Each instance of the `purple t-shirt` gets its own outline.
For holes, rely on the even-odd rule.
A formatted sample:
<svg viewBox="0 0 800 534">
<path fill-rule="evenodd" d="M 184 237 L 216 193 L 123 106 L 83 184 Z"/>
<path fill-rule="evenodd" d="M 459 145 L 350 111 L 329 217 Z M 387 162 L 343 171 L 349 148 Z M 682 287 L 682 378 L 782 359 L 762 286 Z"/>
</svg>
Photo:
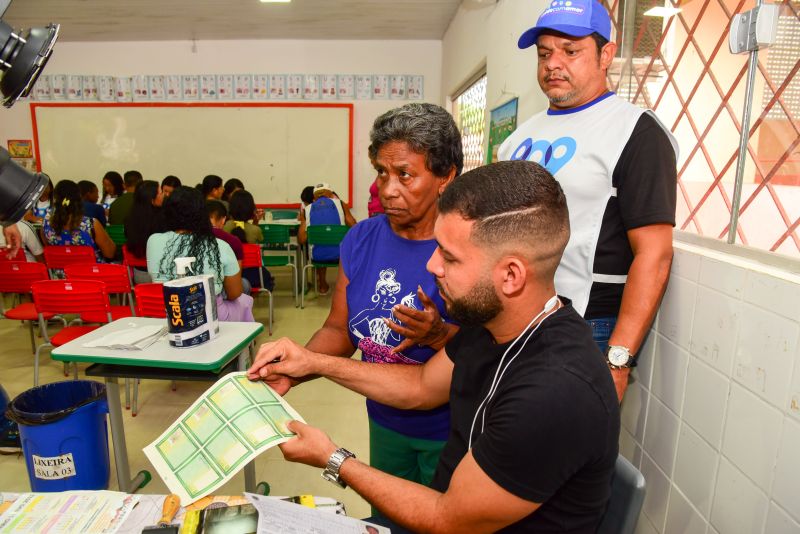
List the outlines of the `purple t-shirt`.
<svg viewBox="0 0 800 534">
<path fill-rule="evenodd" d="M 224 241 L 229 244 L 232 249 L 237 260 L 243 260 L 243 249 L 241 241 L 235 236 L 229 233 L 217 228 L 212 228 L 213 233 L 215 237 Z"/>
<path fill-rule="evenodd" d="M 347 288 L 348 327 L 351 343 L 362 351 L 362 361 L 383 364 L 401 363 L 410 364 L 423 364 L 435 354 L 434 349 L 416 345 L 398 354 L 392 354 L 391 349 L 399 344 L 403 337 L 389 329 L 383 322 L 384 317 L 395 320 L 391 309 L 396 303 L 423 310 L 417 294 L 418 284 L 434 302 L 443 318 L 448 319 L 433 275 L 426 270 L 427 262 L 437 246 L 435 240 L 407 240 L 395 234 L 384 214 L 358 222 L 346 235 L 341 244 L 341 265 L 349 281 Z M 416 438 L 446 440 L 450 429 L 449 406 L 445 405 L 432 410 L 400 410 L 367 399 L 368 414 L 377 423 L 394 431 Z"/>
</svg>

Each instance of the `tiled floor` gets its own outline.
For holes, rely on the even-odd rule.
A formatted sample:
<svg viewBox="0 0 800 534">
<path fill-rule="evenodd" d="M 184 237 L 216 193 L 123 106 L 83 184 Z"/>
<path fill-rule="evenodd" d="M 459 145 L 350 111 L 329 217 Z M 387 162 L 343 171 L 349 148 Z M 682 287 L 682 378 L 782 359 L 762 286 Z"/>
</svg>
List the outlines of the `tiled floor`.
<svg viewBox="0 0 800 534">
<path fill-rule="evenodd" d="M 142 452 L 142 448 L 153 440 L 208 387 L 209 383 L 179 382 L 176 392 L 171 391 L 169 382 L 152 380 L 141 382 L 139 397 L 140 412 L 134 419 L 128 410 L 123 414 L 131 473 L 149 469 L 154 479 L 140 492 L 154 494 L 167 494 L 167 489 Z M 363 398 L 328 381 L 319 379 L 300 386 L 287 395 L 287 400 L 301 413 L 308 423 L 325 429 L 336 443 L 353 451 L 362 459 L 368 461 L 368 428 Z M 345 504 L 349 515 L 356 517 L 369 516 L 369 505 L 351 490 L 341 490 L 320 478 L 320 470 L 284 461 L 278 449 L 274 448 L 261 455 L 256 462 L 257 480 L 269 482 L 272 495 L 314 494 L 334 497 Z M 0 382 L 12 398 L 32 386 L 33 361 L 27 327 L 16 321 L 0 319 Z M 275 294 L 274 338 L 287 336 L 304 343 L 323 322 L 330 306 L 330 297 L 322 297 L 306 302 L 306 309 L 295 308 L 289 291 L 279 289 L 290 287 L 290 281 L 276 273 L 278 289 Z M 0 456 L 0 491 L 30 492 L 23 456 Z M 64 379 L 62 363 L 51 360 L 48 352 L 44 350 L 40 371 L 40 384 Z M 242 472 L 220 489 L 218 494 L 240 494 L 243 489 L 243 476 Z M 262 297 L 256 302 L 255 319 L 267 322 L 267 299 Z M 112 450 L 111 489 L 117 489 Z M 265 329 L 257 344 L 269 341 Z M 329 270 L 328 279 L 335 280 L 335 270 Z"/>
</svg>

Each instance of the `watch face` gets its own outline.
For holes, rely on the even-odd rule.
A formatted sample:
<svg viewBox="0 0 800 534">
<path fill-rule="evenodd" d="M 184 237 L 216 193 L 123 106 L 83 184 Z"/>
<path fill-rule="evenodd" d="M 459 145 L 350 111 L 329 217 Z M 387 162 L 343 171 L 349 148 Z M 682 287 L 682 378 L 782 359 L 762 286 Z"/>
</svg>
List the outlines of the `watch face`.
<svg viewBox="0 0 800 534">
<path fill-rule="evenodd" d="M 610 347 L 608 353 L 608 360 L 612 365 L 619 366 L 623 366 L 627 364 L 629 359 L 629 353 L 626 349 L 619 347 Z"/>
</svg>

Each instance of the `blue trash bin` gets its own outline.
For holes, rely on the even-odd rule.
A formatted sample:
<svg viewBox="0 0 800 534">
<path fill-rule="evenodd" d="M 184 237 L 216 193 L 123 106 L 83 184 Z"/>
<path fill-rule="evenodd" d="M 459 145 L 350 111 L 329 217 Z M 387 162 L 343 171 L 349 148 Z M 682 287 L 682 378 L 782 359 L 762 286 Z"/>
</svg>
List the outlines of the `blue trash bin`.
<svg viewBox="0 0 800 534">
<path fill-rule="evenodd" d="M 6 410 L 6 417 L 18 423 L 22 447 L 32 492 L 55 492 L 69 490 L 99 490 L 108 488 L 110 471 L 108 437 L 106 418 L 108 411 L 105 384 L 86 380 L 73 380 L 42 385 L 25 391 L 10 402 Z"/>
</svg>

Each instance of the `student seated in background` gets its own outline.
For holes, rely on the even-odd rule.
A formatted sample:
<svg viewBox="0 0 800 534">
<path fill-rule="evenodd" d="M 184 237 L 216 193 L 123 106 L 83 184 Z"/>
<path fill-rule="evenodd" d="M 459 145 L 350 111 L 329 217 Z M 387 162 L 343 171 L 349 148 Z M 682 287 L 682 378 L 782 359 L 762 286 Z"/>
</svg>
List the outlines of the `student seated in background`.
<svg viewBox="0 0 800 534">
<path fill-rule="evenodd" d="M 215 238 L 205 205 L 205 200 L 198 189 L 182 186 L 174 190 L 163 206 L 166 232 L 153 234 L 148 240 L 146 254 L 149 274 L 154 282 L 166 282 L 177 278 L 175 259 L 182 257 L 192 257 L 196 259 L 192 269 L 192 274 L 205 274 L 213 276 L 219 320 L 254 322 L 252 311 L 253 301 L 251 296 L 244 293 L 239 265 L 231 247 L 225 241 Z"/>
<path fill-rule="evenodd" d="M 264 241 L 262 229 L 251 221 L 259 219 L 252 194 L 244 190 L 238 190 L 231 196 L 228 220 L 225 224 L 223 229 L 239 239 L 243 243 L 260 244 Z M 261 283 L 258 268 L 251 267 L 243 269 L 243 278 L 247 279 L 252 287 L 261 287 Z M 266 268 L 261 267 L 265 288 L 271 291 L 274 289 L 274 280 Z"/>
<path fill-rule="evenodd" d="M 236 178 L 231 178 L 224 182 L 223 193 L 220 200 L 230 203 L 230 197 L 237 191 L 243 190 L 245 189 L 244 185 L 242 181 Z"/>
<path fill-rule="evenodd" d="M 165 198 L 169 197 L 174 189 L 181 186 L 182 184 L 179 178 L 172 175 L 168 175 L 162 180 L 161 185 L 162 192 Z"/>
<path fill-rule="evenodd" d="M 229 244 L 235 255 L 241 270 L 244 253 L 241 240 L 234 236 L 224 230 L 224 226 L 227 218 L 227 210 L 221 201 L 212 200 L 206 202 L 206 208 L 212 227 L 212 231 L 217 238 L 222 240 Z M 242 280 L 244 293 L 249 294 L 252 287 L 247 279 L 243 275 Z"/>
<path fill-rule="evenodd" d="M 79 188 L 75 182 L 68 180 L 62 180 L 56 184 L 53 194 L 53 205 L 44 218 L 42 232 L 46 245 L 85 245 L 94 247 L 96 260 L 101 263 L 113 259 L 116 252 L 116 246 L 100 222 L 84 214 L 82 201 Z"/>
<path fill-rule="evenodd" d="M 300 227 L 298 233 L 298 242 L 304 245 L 307 241 L 307 233 L 306 226 L 311 225 L 346 225 L 350 227 L 354 226 L 356 222 L 349 209 L 333 192 L 330 184 L 322 182 L 316 185 L 313 190 L 314 200 L 300 212 Z M 335 262 L 339 260 L 339 245 L 313 245 L 311 252 L 311 258 L 315 261 Z M 329 291 L 329 286 L 326 279 L 327 269 L 323 268 L 316 269 L 319 293 L 325 296 Z"/>
<path fill-rule="evenodd" d="M 107 171 L 102 180 L 104 195 L 101 203 L 106 211 L 108 210 L 113 202 L 125 192 L 122 174 L 115 171 Z"/>
<path fill-rule="evenodd" d="M 145 258 L 148 238 L 155 233 L 163 232 L 165 228 L 162 211 L 162 205 L 164 197 L 158 182 L 151 180 L 144 180 L 134 190 L 134 201 L 130 212 L 124 223 L 127 250 L 133 255 L 139 258 Z M 134 267 L 134 284 L 147 283 L 152 281 L 147 270 L 139 267 Z"/>
<path fill-rule="evenodd" d="M 21 237 L 21 246 L 28 262 L 44 262 L 43 250 L 43 246 L 36 232 L 28 221 L 18 221 L 16 225 Z M 4 234 L 0 231 L 0 255 L 5 248 L 6 242 Z"/>
<path fill-rule="evenodd" d="M 216 175 L 206 175 L 201 183 L 195 187 L 200 190 L 205 200 L 214 200 L 221 201 L 226 207 L 228 209 L 228 202 L 221 199 L 224 192 L 224 187 L 222 178 Z"/>
<path fill-rule="evenodd" d="M 78 182 L 79 191 L 81 195 L 84 214 L 97 220 L 104 226 L 106 225 L 106 216 L 105 211 L 102 206 L 98 204 L 99 196 L 99 191 L 97 186 L 93 182 L 86 180 L 82 180 Z"/>
<path fill-rule="evenodd" d="M 37 224 L 41 224 L 44 217 L 47 211 L 51 206 L 51 201 L 53 189 L 52 181 L 48 177 L 48 181 L 39 198 L 35 206 L 32 207 L 25 215 L 23 220 Z"/>
<path fill-rule="evenodd" d="M 142 175 L 139 171 L 131 170 L 124 173 L 125 193 L 116 199 L 109 209 L 108 222 L 112 225 L 124 224 L 125 220 L 128 216 L 131 210 L 133 203 L 133 194 L 137 185 L 143 181 Z"/>
</svg>

